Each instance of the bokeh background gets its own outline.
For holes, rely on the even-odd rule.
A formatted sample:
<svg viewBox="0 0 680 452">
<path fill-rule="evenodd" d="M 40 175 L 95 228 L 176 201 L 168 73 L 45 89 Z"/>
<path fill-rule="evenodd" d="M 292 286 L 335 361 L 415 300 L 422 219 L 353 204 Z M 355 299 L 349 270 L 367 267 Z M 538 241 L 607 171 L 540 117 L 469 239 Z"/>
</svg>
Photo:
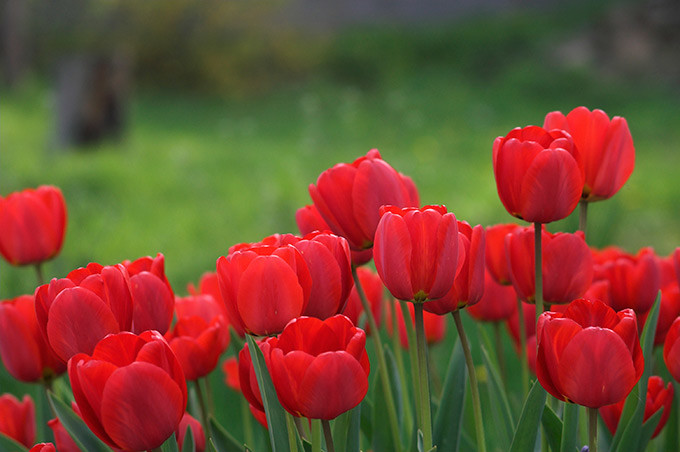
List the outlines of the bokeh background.
<svg viewBox="0 0 680 452">
<path fill-rule="evenodd" d="M 676 0 L 598 1 L 444 0 L 256 0 L 167 0 L 51 1 L 1 0 L 0 25 L 2 80 L 0 87 L 0 195 L 46 183 L 60 186 L 68 204 L 68 230 L 62 254 L 44 266 L 47 278 L 59 277 L 92 261 L 109 264 L 163 252 L 169 280 L 179 295 L 236 242 L 255 241 L 277 232 L 296 232 L 294 211 L 310 201 L 307 188 L 323 170 L 339 162 L 350 162 L 375 147 L 392 166 L 415 179 L 423 204 L 444 204 L 460 218 L 483 226 L 512 220 L 497 198 L 491 160 L 492 140 L 515 127 L 542 123 L 546 113 L 583 105 L 627 118 L 637 148 L 636 168 L 627 184 L 613 199 L 590 206 L 588 242 L 600 246 L 616 244 L 631 252 L 650 245 L 666 256 L 680 243 L 680 6 Z M 0 299 L 34 292 L 36 281 L 31 269 L 13 268 L 0 261 Z M 553 230 L 575 230 L 577 219 L 571 218 L 549 227 Z"/>
</svg>

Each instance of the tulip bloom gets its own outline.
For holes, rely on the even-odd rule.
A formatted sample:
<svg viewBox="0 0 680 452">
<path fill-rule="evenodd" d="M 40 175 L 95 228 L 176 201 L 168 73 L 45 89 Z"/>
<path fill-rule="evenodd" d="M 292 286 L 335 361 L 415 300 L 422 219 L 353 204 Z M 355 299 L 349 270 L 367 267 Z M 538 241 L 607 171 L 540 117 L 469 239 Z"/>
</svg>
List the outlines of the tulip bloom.
<svg viewBox="0 0 680 452">
<path fill-rule="evenodd" d="M 458 221 L 460 255 L 459 260 L 460 266 L 452 287 L 444 297 L 425 303 L 423 306 L 426 311 L 436 314 L 441 315 L 469 306 L 475 305 L 482 297 L 484 290 L 485 260 L 485 232 L 480 224 L 472 228 L 467 222 Z"/>
<path fill-rule="evenodd" d="M 446 331 L 446 318 L 443 316 L 424 311 L 423 316 L 424 331 L 425 339 L 428 344 L 435 344 L 440 342 L 444 339 Z M 400 345 L 407 350 L 409 349 L 409 344 L 405 321 L 398 301 L 394 300 L 387 303 L 386 316 L 387 331 L 390 336 L 393 334 L 394 327 L 393 314 L 393 308 L 396 316 Z M 407 303 L 407 307 L 410 315 L 411 324 L 415 326 L 415 311 L 412 303 Z"/>
<path fill-rule="evenodd" d="M 680 318 L 676 318 L 669 329 L 665 339 L 663 353 L 664 361 L 670 373 L 676 381 L 680 381 Z"/>
<path fill-rule="evenodd" d="M 4 198 L 0 197 L 0 252 L 11 265 L 18 265 L 37 264 L 52 258 L 60 252 L 64 240 L 67 215 L 65 202 L 62 193 L 57 187 L 49 186 L 41 186 L 36 189 L 26 189 L 22 191 L 12 193 Z"/>
<path fill-rule="evenodd" d="M 368 388 L 369 362 L 365 347 L 365 331 L 353 326 L 346 316 L 338 315 L 322 321 L 312 317 L 302 317 L 292 320 L 277 338 L 271 338 L 263 344 L 263 349 L 273 383 L 282 406 L 294 416 L 302 416 L 313 419 L 331 420 L 358 405 L 366 395 Z"/>
<path fill-rule="evenodd" d="M 539 317 L 537 326 L 538 348 L 536 371 L 539 382 L 551 394 L 559 399 L 592 408 L 597 408 L 619 402 L 627 396 L 642 375 L 644 363 L 638 336 L 636 316 L 633 310 L 627 309 L 617 312 L 598 300 L 577 299 L 570 304 L 564 313 L 546 312 Z"/>
<path fill-rule="evenodd" d="M 377 271 L 389 291 L 398 299 L 406 301 L 424 302 L 428 300 L 440 298 L 447 294 L 452 287 L 459 268 L 459 247 L 458 224 L 453 213 L 447 213 L 445 206 L 426 206 L 421 209 L 384 206 L 380 210 L 382 215 L 375 234 L 374 257 Z"/>
<path fill-rule="evenodd" d="M 543 229 L 542 233 L 543 251 L 542 267 L 543 281 L 543 300 L 549 304 L 563 304 L 582 296 L 591 284 L 593 276 L 593 262 L 591 253 L 586 243 L 582 232 L 552 234 Z M 534 228 L 532 227 L 522 228 L 510 235 L 506 235 L 506 252 L 512 283 L 518 295 L 522 300 L 533 303 L 535 299 L 534 252 Z"/>
<path fill-rule="evenodd" d="M 581 160 L 568 133 L 558 130 L 547 131 L 537 125 L 514 129 L 504 137 L 497 137 L 493 145 L 493 164 L 498 194 L 503 205 L 511 215 L 529 222 L 547 223 L 565 218 L 571 213 L 579 202 L 584 182 L 584 174 Z"/>
<path fill-rule="evenodd" d="M 169 346 L 158 332 L 146 331 L 138 336 L 128 332 L 108 336 L 99 342 L 91 356 L 84 354 L 75 355 L 68 363 L 68 372 L 75 400 L 86 424 L 99 438 L 113 448 L 135 451 L 142 451 L 158 447 L 175 432 L 185 411 L 187 396 L 186 382 L 180 364 Z"/>
<path fill-rule="evenodd" d="M 513 287 L 499 284 L 491 275 L 488 270 L 485 274 L 485 282 L 484 291 L 482 296 L 478 303 L 467 307 L 467 312 L 476 320 L 488 322 L 496 322 L 505 320 L 509 318 L 517 311 L 517 298 Z"/>
<path fill-rule="evenodd" d="M 604 111 L 597 109 L 591 111 L 581 105 L 565 115 L 558 111 L 552 112 L 547 115 L 544 122 L 544 129 L 562 129 L 570 134 L 583 161 L 585 179 L 582 191 L 582 198 L 586 201 L 590 202 L 608 199 L 618 192 L 632 173 L 635 163 L 635 151 L 631 134 L 625 119 L 617 116 L 610 120 L 608 116 Z"/>
<path fill-rule="evenodd" d="M 238 373 L 239 389 L 248 403 L 251 412 L 258 422 L 267 429 L 267 421 L 263 403 L 252 360 L 247 342 L 239 353 L 238 360 Z M 266 338 L 256 343 L 262 351 L 269 350 L 268 346 L 263 346 L 274 338 Z"/>
<path fill-rule="evenodd" d="M 7 370 L 15 379 L 26 382 L 48 381 L 64 372 L 66 368 L 65 364 L 52 350 L 40 331 L 35 312 L 34 295 L 24 295 L 11 300 L 5 300 L 0 303 L 0 355 Z"/>
<path fill-rule="evenodd" d="M 181 420 L 175 433 L 175 436 L 178 442 L 179 452 L 182 452 L 182 448 L 187 430 L 189 428 L 191 429 L 194 440 L 196 452 L 204 452 L 206 444 L 205 434 L 202 426 L 199 421 L 186 412 Z"/>
<path fill-rule="evenodd" d="M 245 331 L 237 326 L 229 322 L 229 316 L 220 292 L 218 277 L 216 272 L 205 272 L 200 278 L 198 287 L 196 287 L 190 282 L 187 287 L 189 295 L 207 295 L 212 297 L 219 305 L 225 322 L 232 328 L 233 328 L 237 335 L 242 338 L 245 336 Z"/>
<path fill-rule="evenodd" d="M 222 310 L 218 302 L 208 295 L 199 295 L 191 297 L 177 298 L 175 304 L 177 319 L 175 324 L 165 337 L 180 363 L 187 380 L 192 381 L 211 373 L 217 365 L 219 358 L 229 344 L 229 335 L 226 322 L 222 314 Z"/>
<path fill-rule="evenodd" d="M 267 335 L 279 333 L 290 320 L 303 314 L 309 301 L 312 284 L 312 277 L 302 254 L 292 245 L 278 246 L 261 244 L 240 248 L 217 260 L 217 271 L 221 294 L 229 315 L 230 322 L 254 335 Z"/>
<path fill-rule="evenodd" d="M 527 340 L 536 334 L 536 306 L 533 304 L 522 302 L 522 308 L 525 337 Z M 517 350 L 520 350 L 520 334 L 519 311 L 517 307 L 517 303 L 514 303 L 516 307 L 511 316 L 507 319 L 506 324 L 509 334 L 515 345 Z"/>
<path fill-rule="evenodd" d="M 382 159 L 377 149 L 373 149 L 364 156 L 355 160 L 352 164 L 340 163 L 320 174 L 316 183 L 309 186 L 309 193 L 320 215 L 333 232 L 347 239 L 352 250 L 364 250 L 372 247 L 376 228 L 380 219 L 379 208 L 384 205 L 392 205 L 400 207 L 413 207 L 419 204 L 417 191 L 412 181 L 395 170 Z"/>
<path fill-rule="evenodd" d="M 505 236 L 522 227 L 513 223 L 509 224 L 501 224 L 490 226 L 486 228 L 486 267 L 489 273 L 497 283 L 504 285 L 511 285 L 510 271 L 508 267 L 507 259 L 505 249 Z"/>
<path fill-rule="evenodd" d="M 55 446 L 51 443 L 39 443 L 35 445 L 28 451 L 31 452 L 56 452 Z"/>
<path fill-rule="evenodd" d="M 33 401 L 30 396 L 25 395 L 21 402 L 12 394 L 4 394 L 0 396 L 0 432 L 6 435 L 27 447 L 31 447 L 34 443 L 36 434 L 35 409 Z"/>
<path fill-rule="evenodd" d="M 130 284 L 133 300 L 133 325 L 132 332 L 138 334 L 147 330 L 156 330 L 162 334 L 166 333 L 171 324 L 174 304 L 174 294 L 165 274 L 163 254 L 159 253 L 154 259 L 148 256 L 140 258 L 132 262 L 126 260 L 122 263 L 126 268 L 130 276 Z"/>
<path fill-rule="evenodd" d="M 379 326 L 383 317 L 384 293 L 384 286 L 378 274 L 365 267 L 360 267 L 356 269 L 359 280 L 371 308 L 372 313 L 377 325 Z M 371 332 L 368 323 L 364 316 L 362 321 L 363 307 L 357 291 L 356 286 L 353 286 L 348 299 L 347 304 L 342 314 L 346 316 L 351 320 L 353 324 L 365 330 L 366 334 L 370 336 Z"/>
<path fill-rule="evenodd" d="M 664 383 L 660 376 L 651 376 L 648 380 L 646 401 L 643 419 L 643 423 L 647 421 L 650 417 L 661 409 L 664 409 L 660 420 L 651 438 L 656 437 L 663 428 L 667 421 L 671 411 L 674 392 L 673 385 L 669 382 L 665 388 Z M 605 424 L 612 435 L 615 435 L 625 403 L 625 399 L 615 404 L 601 407 L 599 412 Z"/>
<path fill-rule="evenodd" d="M 133 322 L 133 304 L 128 272 L 122 264 L 104 267 L 96 263 L 90 263 L 87 267 L 73 270 L 63 279 L 54 279 L 48 284 L 40 286 L 35 293 L 35 307 L 37 319 L 42 332 L 56 354 L 65 361 L 77 353 L 91 354 L 98 342 L 108 334 L 131 330 Z"/>
<path fill-rule="evenodd" d="M 57 417 L 48 421 L 48 425 L 52 431 L 59 452 L 82 452 L 70 435 L 64 427 L 61 422 Z"/>
</svg>

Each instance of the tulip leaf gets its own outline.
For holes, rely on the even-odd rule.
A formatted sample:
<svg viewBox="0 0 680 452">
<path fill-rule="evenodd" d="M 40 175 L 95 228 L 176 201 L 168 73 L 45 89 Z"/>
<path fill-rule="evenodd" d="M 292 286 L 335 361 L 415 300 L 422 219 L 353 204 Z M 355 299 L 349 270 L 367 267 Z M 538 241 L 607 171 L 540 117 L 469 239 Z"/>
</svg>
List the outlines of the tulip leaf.
<svg viewBox="0 0 680 452">
<path fill-rule="evenodd" d="M 661 419 L 664 408 L 663 407 L 652 415 L 644 422 L 640 431 L 640 443 L 638 450 L 642 452 L 645 450 L 647 445 L 651 439 L 653 434 L 659 423 Z"/>
<path fill-rule="evenodd" d="M 182 452 L 196 452 L 196 445 L 192 429 L 188 426 L 187 426 L 182 447 Z"/>
<path fill-rule="evenodd" d="M 546 404 L 541 419 L 541 424 L 542 424 L 545 436 L 552 451 L 560 451 L 563 427 L 563 423 L 549 405 Z M 573 448 L 572 450 L 569 452 L 573 452 Z"/>
<path fill-rule="evenodd" d="M 249 347 L 251 358 L 259 386 L 269 428 L 268 431 L 273 452 L 290 452 L 290 448 L 286 426 L 286 419 L 284 410 L 279 401 L 266 365 L 263 353 L 250 334 L 245 336 Z"/>
<path fill-rule="evenodd" d="M 243 444 L 239 443 L 223 426 L 219 424 L 215 418 L 211 416 L 209 422 L 212 433 L 211 441 L 214 442 L 214 446 L 218 452 L 242 452 L 244 448 Z"/>
<path fill-rule="evenodd" d="M 494 416 L 499 422 L 494 423 L 497 431 L 497 436 L 502 436 L 502 442 L 505 449 L 511 441 L 513 429 L 515 424 L 505 390 L 503 386 L 499 375 L 485 347 L 481 346 L 482 355 L 487 373 L 487 379 L 486 386 L 489 393 L 492 411 Z"/>
<path fill-rule="evenodd" d="M 561 432 L 561 440 L 560 449 L 553 449 L 562 452 L 572 452 L 577 449 L 578 433 L 578 426 L 580 406 L 572 403 L 564 403 L 563 420 L 563 424 Z"/>
<path fill-rule="evenodd" d="M 632 392 L 628 396 L 624 405 L 624 411 L 618 425 L 616 434 L 612 443 L 612 450 L 617 450 L 620 446 L 624 451 L 637 450 L 639 447 L 647 445 L 640 443 L 641 436 L 640 435 L 643 421 L 647 395 L 647 387 L 648 381 L 653 369 L 653 346 L 660 309 L 660 305 L 661 293 L 659 292 L 653 306 L 650 310 L 640 338 L 644 361 L 644 370 L 640 379 L 636 386 L 638 395 L 635 397 L 631 397 Z M 635 408 L 625 424 L 623 414 L 627 414 L 626 410 L 629 403 Z"/>
<path fill-rule="evenodd" d="M 164 452 L 179 452 L 179 448 L 177 440 L 174 434 L 172 434 L 161 446 L 161 451 Z"/>
<path fill-rule="evenodd" d="M 27 448 L 22 444 L 18 442 L 12 438 L 3 433 L 0 433 L 0 452 L 28 452 L 28 448 Z"/>
<path fill-rule="evenodd" d="M 670 411 L 670 415 L 667 422 L 668 426 L 665 430 L 664 439 L 665 446 L 662 450 L 680 450 L 680 440 L 679 429 L 677 428 L 680 416 L 678 412 L 680 407 L 677 400 L 680 398 L 680 392 L 676 384 L 674 383 L 674 395 Z"/>
<path fill-rule="evenodd" d="M 543 411 L 546 403 L 547 393 L 536 379 L 530 390 L 525 401 L 513 439 L 510 450 L 512 452 L 524 452 L 534 450 L 536 440 L 539 429 Z"/>
<path fill-rule="evenodd" d="M 51 406 L 63 426 L 81 450 L 85 450 L 89 452 L 109 452 L 112 450 L 94 434 L 85 423 L 70 407 L 57 397 L 51 391 L 47 391 L 47 396 Z"/>
<path fill-rule="evenodd" d="M 433 435 L 433 443 L 438 445 L 441 451 L 457 451 L 459 447 L 462 429 L 463 414 L 465 401 L 467 373 L 462 348 L 459 340 L 456 340 L 449 363 L 443 386 L 439 407 L 434 418 Z"/>
<path fill-rule="evenodd" d="M 209 452 L 220 452 L 215 446 L 215 445 L 212 438 L 209 438 L 207 442 L 206 449 Z"/>
<path fill-rule="evenodd" d="M 361 408 L 361 403 L 358 406 L 342 414 L 334 420 L 333 429 L 334 446 L 336 452 L 359 452 L 360 448 L 360 430 Z"/>
</svg>

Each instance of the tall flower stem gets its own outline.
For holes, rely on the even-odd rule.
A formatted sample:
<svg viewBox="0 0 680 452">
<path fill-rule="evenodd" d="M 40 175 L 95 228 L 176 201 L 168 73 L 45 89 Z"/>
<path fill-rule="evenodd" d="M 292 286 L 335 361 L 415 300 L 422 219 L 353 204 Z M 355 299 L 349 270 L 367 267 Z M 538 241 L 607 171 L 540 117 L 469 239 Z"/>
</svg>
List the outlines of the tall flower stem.
<svg viewBox="0 0 680 452">
<path fill-rule="evenodd" d="M 392 337 L 392 344 L 400 379 L 400 389 L 403 394 L 408 394 L 408 382 L 402 349 L 400 341 L 398 316 L 402 315 L 398 311 L 400 302 L 395 302 L 393 306 L 394 310 L 394 313 L 392 321 L 393 332 Z M 403 409 L 403 425 L 412 425 L 412 421 L 410 407 Z M 405 396 L 402 401 L 405 405 L 407 399 Z M 419 415 L 419 408 L 416 408 L 416 414 Z M 412 381 L 416 381 L 414 377 Z M 415 385 L 413 389 L 417 388 Z"/>
<path fill-rule="evenodd" d="M 39 286 L 43 285 L 45 280 L 42 268 L 42 263 L 39 262 L 34 265 L 35 272 L 36 274 L 36 278 Z"/>
<path fill-rule="evenodd" d="M 312 419 L 311 422 L 312 426 L 311 437 L 311 448 L 312 452 L 321 452 L 322 448 L 321 447 L 321 421 L 318 419 Z"/>
<path fill-rule="evenodd" d="M 421 410 L 419 393 L 421 385 L 420 384 L 420 375 L 417 371 L 418 367 L 418 353 L 416 347 L 412 344 L 416 344 L 416 335 L 408 308 L 406 302 L 399 302 L 396 303 L 401 307 L 401 314 L 404 321 L 409 346 L 409 350 L 412 372 L 412 377 L 414 403 L 416 415 L 416 424 L 420 426 L 421 420 Z M 398 336 L 398 332 L 395 332 L 394 336 Z"/>
<path fill-rule="evenodd" d="M 523 303 L 521 299 L 517 297 L 518 309 L 519 332 L 520 352 L 521 370 L 523 397 L 526 396 L 529 390 L 529 372 L 527 350 L 527 343 L 525 319 L 524 314 Z"/>
<path fill-rule="evenodd" d="M 452 314 L 460 338 L 468 372 L 470 383 L 477 440 L 478 452 L 486 452 L 485 438 L 483 429 L 481 405 L 477 379 L 468 339 L 464 330 L 462 321 L 459 310 L 454 310 Z"/>
<path fill-rule="evenodd" d="M 534 225 L 534 232 L 535 238 L 534 242 L 535 246 L 535 293 L 536 315 L 536 323 L 538 322 L 538 318 L 543 312 L 543 298 L 542 275 L 542 245 L 541 241 L 542 237 L 542 224 L 537 222 Z"/>
<path fill-rule="evenodd" d="M 297 432 L 293 418 L 294 418 L 290 413 L 286 412 L 285 414 L 286 422 L 287 433 L 289 445 L 289 450 L 292 452 L 298 452 Z"/>
<path fill-rule="evenodd" d="M 393 395 L 386 361 L 378 327 L 372 313 L 371 308 L 357 274 L 355 266 L 352 266 L 352 276 L 367 319 L 372 332 L 372 336 L 379 368 L 380 382 L 384 392 L 388 418 L 393 441 L 396 452 L 401 452 L 402 448 L 400 438 L 399 426 L 396 408 Z"/>
<path fill-rule="evenodd" d="M 205 399 L 200 383 L 199 378 L 194 382 L 195 384 L 196 392 L 200 408 L 202 420 L 203 428 L 204 426 L 204 431 L 211 435 L 212 435 L 212 431 L 211 431 L 209 422 L 207 406 L 206 407 Z"/>
<path fill-rule="evenodd" d="M 589 439 L 589 452 L 597 452 L 597 422 L 598 412 L 597 408 L 588 408 Z"/>
<path fill-rule="evenodd" d="M 243 397 L 241 397 L 241 416 L 243 424 L 244 441 L 248 446 L 253 447 L 254 443 L 254 439 L 252 417 L 250 412 L 249 405 L 248 401 Z"/>
<path fill-rule="evenodd" d="M 586 232 L 587 220 L 588 202 L 584 201 L 580 201 L 579 204 L 579 230 L 583 232 L 585 237 Z"/>
<path fill-rule="evenodd" d="M 321 420 L 321 422 L 326 443 L 327 451 L 328 452 L 335 452 L 331 429 L 330 424 L 328 420 Z"/>
<path fill-rule="evenodd" d="M 420 410 L 421 408 L 420 428 L 423 433 L 423 444 L 424 450 L 429 451 L 432 447 L 432 431 L 429 380 L 427 358 L 427 346 L 424 329 L 423 310 L 423 303 L 414 303 L 415 321 L 416 339 L 418 358 L 418 369 L 420 381 Z"/>
</svg>

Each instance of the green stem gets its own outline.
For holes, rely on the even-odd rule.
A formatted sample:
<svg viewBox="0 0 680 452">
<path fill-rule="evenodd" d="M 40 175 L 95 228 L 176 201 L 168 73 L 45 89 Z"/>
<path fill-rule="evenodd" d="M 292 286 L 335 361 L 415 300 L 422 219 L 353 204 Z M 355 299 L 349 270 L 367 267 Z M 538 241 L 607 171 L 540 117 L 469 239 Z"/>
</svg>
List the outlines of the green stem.
<svg viewBox="0 0 680 452">
<path fill-rule="evenodd" d="M 42 268 L 42 263 L 37 263 L 34 265 L 37 281 L 39 286 L 43 285 L 45 280 L 44 281 L 44 276 Z"/>
<path fill-rule="evenodd" d="M 311 419 L 312 427 L 312 435 L 311 448 L 312 452 L 321 452 L 322 448 L 321 447 L 321 423 L 319 419 Z"/>
<path fill-rule="evenodd" d="M 399 427 L 396 408 L 390 382 L 386 361 L 378 327 L 363 289 L 357 274 L 355 266 L 352 266 L 352 274 L 356 288 L 372 333 L 373 342 L 378 361 L 380 380 L 384 393 L 388 417 L 393 441 L 397 452 L 401 452 L 402 448 L 401 445 Z"/>
<path fill-rule="evenodd" d="M 418 359 L 418 369 L 420 377 L 420 397 L 421 421 L 419 425 L 423 435 L 423 444 L 424 450 L 429 451 L 432 447 L 432 430 L 430 400 L 429 380 L 427 360 L 427 345 L 424 331 L 423 308 L 423 303 L 414 303 L 416 340 Z"/>
<path fill-rule="evenodd" d="M 517 297 L 518 308 L 519 332 L 520 351 L 521 373 L 522 380 L 523 398 L 528 394 L 529 388 L 529 378 L 530 380 L 529 372 L 527 350 L 527 342 L 525 320 L 522 300 Z"/>
<path fill-rule="evenodd" d="M 289 450 L 292 452 L 298 452 L 297 433 L 293 419 L 293 417 L 289 412 L 285 412 L 286 423 L 287 433 L 289 445 Z"/>
<path fill-rule="evenodd" d="M 462 347 L 464 354 L 470 382 L 477 441 L 478 452 L 486 452 L 485 438 L 483 428 L 483 423 L 480 398 L 476 374 L 468 340 L 464 330 L 462 320 L 458 309 L 452 313 L 461 342 Z"/>
<path fill-rule="evenodd" d="M 507 384 L 506 367 L 503 347 L 503 343 L 501 333 L 501 323 L 497 321 L 493 323 L 493 327 L 495 339 L 496 349 L 497 356 L 498 360 L 501 379 L 504 387 L 507 391 Z"/>
<path fill-rule="evenodd" d="M 537 222 L 534 225 L 535 260 L 535 293 L 536 315 L 536 323 L 538 322 L 538 318 L 543 312 L 543 296 L 542 273 L 542 248 L 541 244 L 542 234 L 542 224 Z"/>
<path fill-rule="evenodd" d="M 241 403 L 241 416 L 243 423 L 244 443 L 253 448 L 254 443 L 254 439 L 252 417 L 249 407 L 249 403 L 244 397 L 240 397 Z"/>
<path fill-rule="evenodd" d="M 597 408 L 588 408 L 589 437 L 589 452 L 597 452 L 597 426 L 598 412 Z"/>
<path fill-rule="evenodd" d="M 585 238 L 586 232 L 587 222 L 587 218 L 588 202 L 584 201 L 580 201 L 579 204 L 579 230 L 583 232 Z"/>
<path fill-rule="evenodd" d="M 421 385 L 420 384 L 420 374 L 416 371 L 418 368 L 418 358 L 417 349 L 413 346 L 416 342 L 416 336 L 415 331 L 409 310 L 406 302 L 397 302 L 401 309 L 401 314 L 404 321 L 409 347 L 409 352 L 412 371 L 413 397 L 415 402 L 414 406 L 416 415 L 416 425 L 420 425 L 421 421 L 421 407 L 419 393 Z M 398 329 L 396 329 L 394 335 L 398 337 Z M 395 314 L 396 312 L 396 304 L 395 306 Z"/>
<path fill-rule="evenodd" d="M 206 375 L 203 379 L 205 390 L 205 394 L 208 394 L 207 401 L 207 413 L 209 417 L 213 416 L 215 412 L 214 402 L 213 400 L 211 386 L 210 382 L 209 375 Z"/>
<path fill-rule="evenodd" d="M 335 451 L 330 424 L 328 420 L 321 420 L 321 422 L 326 443 L 327 451 L 328 452 L 335 452 Z"/>
<path fill-rule="evenodd" d="M 204 428 L 204 431 L 210 435 L 208 436 L 212 436 L 212 432 L 208 420 L 208 414 L 202 389 L 200 384 L 199 379 L 194 381 L 195 385 L 196 391 L 201 413 L 201 422 Z"/>
<path fill-rule="evenodd" d="M 403 394 L 408 394 L 408 381 L 406 376 L 406 372 L 402 348 L 400 345 L 398 322 L 397 301 L 393 306 L 394 311 L 393 320 L 393 328 L 392 343 L 398 371 L 400 379 L 400 389 Z M 410 407 L 405 406 L 409 398 L 405 397 L 401 400 L 405 408 L 402 410 L 404 418 L 403 419 L 403 425 L 412 425 L 412 421 Z"/>
<path fill-rule="evenodd" d="M 293 417 L 293 419 L 297 428 L 298 433 L 300 437 L 309 441 L 311 437 L 311 432 L 310 428 L 309 423 L 306 418 L 297 417 Z"/>
</svg>

